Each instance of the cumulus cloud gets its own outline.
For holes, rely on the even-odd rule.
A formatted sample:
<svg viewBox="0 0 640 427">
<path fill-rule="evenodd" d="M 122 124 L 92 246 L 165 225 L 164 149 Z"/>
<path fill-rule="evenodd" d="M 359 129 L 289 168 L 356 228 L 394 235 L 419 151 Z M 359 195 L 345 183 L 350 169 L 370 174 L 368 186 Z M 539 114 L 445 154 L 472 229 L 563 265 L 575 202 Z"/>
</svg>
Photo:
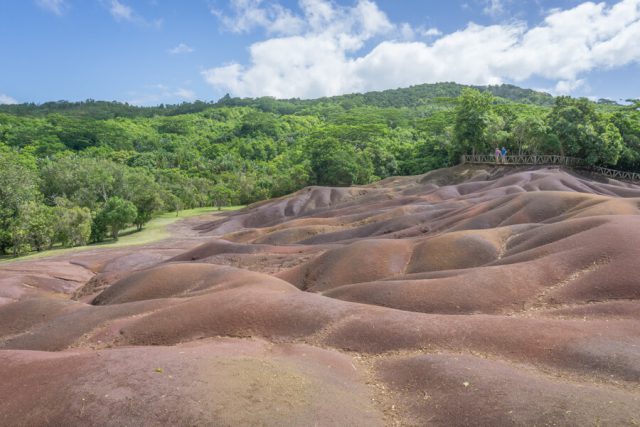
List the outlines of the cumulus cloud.
<svg viewBox="0 0 640 427">
<path fill-rule="evenodd" d="M 289 10 L 276 3 L 264 5 L 262 0 L 231 0 L 230 5 L 233 12 L 229 17 L 221 11 L 215 8 L 211 8 L 211 13 L 218 17 L 221 21 L 226 29 L 235 33 L 246 33 L 258 27 L 266 29 L 269 33 L 284 34 L 295 34 L 301 31 L 305 23 L 301 18 L 296 16 Z"/>
<path fill-rule="evenodd" d="M 394 28 L 384 13 L 371 0 L 360 0 L 354 7 L 344 7 L 325 0 L 300 0 L 299 4 L 302 11 L 302 15 L 297 15 L 292 11 L 279 4 L 272 2 L 266 3 L 262 0 L 230 0 L 232 15 L 226 15 L 221 11 L 215 9 L 211 10 L 214 15 L 218 17 L 226 29 L 238 33 L 245 33 L 258 28 L 265 30 L 268 34 L 276 36 L 291 36 L 304 34 L 325 32 L 342 33 L 346 37 L 352 37 L 349 33 L 353 30 L 359 31 L 362 36 L 371 37 L 382 31 L 388 31 Z"/>
<path fill-rule="evenodd" d="M 250 60 L 248 64 L 232 63 L 203 70 L 202 75 L 210 85 L 238 96 L 315 97 L 398 87 L 428 82 L 453 81 L 468 84 L 498 84 L 506 81 L 518 83 L 533 77 L 549 80 L 558 92 L 567 93 L 587 84 L 585 74 L 592 70 L 613 68 L 640 62 L 640 0 L 623 0 L 611 6 L 601 3 L 585 2 L 573 8 L 548 12 L 541 23 L 531 28 L 521 21 L 487 26 L 470 23 L 464 28 L 450 34 L 441 34 L 437 29 L 409 31 L 405 24 L 394 24 L 371 0 L 361 0 L 352 7 L 342 7 L 326 0 L 300 0 L 300 15 L 286 10 L 287 16 L 303 23 L 294 33 L 266 29 L 275 15 L 267 13 L 259 0 L 237 0 L 239 13 L 248 12 L 252 19 L 242 15 L 224 18 L 230 22 L 236 19 L 243 31 L 263 26 L 271 36 L 249 46 Z M 423 40 L 407 39 L 407 35 L 431 36 Z M 255 16 L 267 16 L 266 21 Z"/>
<path fill-rule="evenodd" d="M 169 53 L 174 55 L 179 54 L 184 54 L 193 52 L 194 50 L 193 48 L 184 43 L 180 43 L 175 47 L 168 50 Z"/>
<path fill-rule="evenodd" d="M 46 10 L 56 15 L 61 16 L 64 12 L 67 7 L 65 0 L 36 0 L 37 5 Z"/>
<path fill-rule="evenodd" d="M 17 104 L 18 102 L 18 101 L 11 97 L 5 94 L 1 94 L 0 92 L 0 104 Z"/>
</svg>

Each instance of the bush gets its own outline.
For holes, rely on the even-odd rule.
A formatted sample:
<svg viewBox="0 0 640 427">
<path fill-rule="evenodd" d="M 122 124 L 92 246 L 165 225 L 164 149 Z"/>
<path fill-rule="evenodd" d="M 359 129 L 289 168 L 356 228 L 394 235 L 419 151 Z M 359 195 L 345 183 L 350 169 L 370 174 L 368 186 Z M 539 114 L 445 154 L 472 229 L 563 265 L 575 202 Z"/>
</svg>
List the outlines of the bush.
<svg viewBox="0 0 640 427">
<path fill-rule="evenodd" d="M 66 247 L 71 246 L 81 246 L 87 244 L 92 232 L 92 218 L 90 210 L 87 208 L 76 207 L 56 206 L 54 210 L 57 220 L 55 227 L 55 240 Z"/>
</svg>

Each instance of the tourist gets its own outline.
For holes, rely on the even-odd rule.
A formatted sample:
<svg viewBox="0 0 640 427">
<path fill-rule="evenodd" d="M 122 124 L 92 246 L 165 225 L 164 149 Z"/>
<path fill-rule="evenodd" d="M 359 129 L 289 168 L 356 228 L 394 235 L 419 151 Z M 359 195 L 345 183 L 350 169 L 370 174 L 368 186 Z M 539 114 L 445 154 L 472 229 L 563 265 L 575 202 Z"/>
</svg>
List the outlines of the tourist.
<svg viewBox="0 0 640 427">
<path fill-rule="evenodd" d="M 506 163 L 506 159 L 507 151 L 505 147 L 503 146 L 501 151 L 500 152 L 500 153 L 502 160 L 503 163 Z"/>
<path fill-rule="evenodd" d="M 495 153 L 495 161 L 497 165 L 500 162 L 501 152 L 499 148 L 497 147 L 496 146 Z"/>
</svg>

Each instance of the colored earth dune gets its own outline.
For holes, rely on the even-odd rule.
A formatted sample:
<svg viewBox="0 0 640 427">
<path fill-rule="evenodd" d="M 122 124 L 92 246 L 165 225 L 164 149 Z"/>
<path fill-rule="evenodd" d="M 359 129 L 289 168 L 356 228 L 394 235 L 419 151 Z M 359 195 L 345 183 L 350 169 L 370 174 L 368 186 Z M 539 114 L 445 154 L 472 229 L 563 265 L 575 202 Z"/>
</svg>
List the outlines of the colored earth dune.
<svg viewBox="0 0 640 427">
<path fill-rule="evenodd" d="M 348 188 L 313 187 L 230 214 L 188 219 L 173 226 L 171 239 L 139 247 L 88 250 L 0 265 L 0 425 L 331 425 L 348 426 L 401 425 L 467 426 L 472 425 L 640 425 L 640 186 L 583 176 L 555 168 L 536 169 L 463 165 L 418 176 L 390 178 L 371 185 Z"/>
</svg>

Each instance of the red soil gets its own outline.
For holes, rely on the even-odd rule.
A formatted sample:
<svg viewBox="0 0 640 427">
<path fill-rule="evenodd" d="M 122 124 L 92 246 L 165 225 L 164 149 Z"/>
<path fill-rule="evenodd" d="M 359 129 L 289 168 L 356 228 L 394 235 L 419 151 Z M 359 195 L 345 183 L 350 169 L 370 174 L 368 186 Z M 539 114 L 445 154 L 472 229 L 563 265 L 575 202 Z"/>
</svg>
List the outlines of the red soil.
<svg viewBox="0 0 640 427">
<path fill-rule="evenodd" d="M 190 220 L 177 226 L 170 240 L 139 248 L 90 251 L 0 266 L 0 414 L 2 425 L 449 425 L 638 425 L 640 419 L 640 187 L 613 181 L 598 182 L 555 169 L 519 169 L 460 166 L 414 177 L 397 177 L 359 188 L 308 188 L 283 198 L 260 203 L 222 218 Z"/>
</svg>

